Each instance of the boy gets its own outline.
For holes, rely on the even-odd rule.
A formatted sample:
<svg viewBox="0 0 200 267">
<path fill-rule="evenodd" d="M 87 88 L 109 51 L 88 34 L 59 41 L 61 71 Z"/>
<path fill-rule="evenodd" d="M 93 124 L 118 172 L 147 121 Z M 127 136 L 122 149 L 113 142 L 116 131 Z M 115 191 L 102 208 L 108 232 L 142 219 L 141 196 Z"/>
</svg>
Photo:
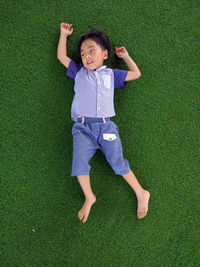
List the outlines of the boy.
<svg viewBox="0 0 200 267">
<path fill-rule="evenodd" d="M 134 80 L 139 78 L 141 74 L 137 66 L 124 47 L 116 48 L 116 53 L 118 57 L 124 59 L 129 71 L 116 69 L 113 70 L 103 65 L 104 61 L 108 58 L 110 50 L 109 38 L 103 33 L 97 30 L 93 30 L 84 35 L 79 41 L 78 47 L 83 64 L 77 64 L 68 57 L 66 47 L 67 39 L 73 32 L 72 24 L 61 23 L 60 31 L 60 36 L 57 53 L 57 58 L 67 69 L 67 75 L 75 80 L 75 84 L 74 88 L 75 94 L 72 104 L 71 113 L 71 117 L 75 122 L 72 129 L 73 139 L 73 153 L 72 176 L 77 176 L 79 182 L 85 196 L 85 201 L 81 209 L 78 213 L 79 218 L 84 224 L 87 220 L 92 206 L 96 201 L 96 197 L 91 188 L 89 172 L 90 168 L 89 161 L 95 153 L 97 149 L 100 149 L 113 169 L 115 173 L 122 176 L 132 188 L 135 192 L 138 201 L 137 218 L 142 218 L 147 215 L 148 208 L 148 204 L 150 193 L 142 188 L 130 168 L 127 160 L 123 158 L 123 153 L 117 125 L 109 119 L 115 115 L 113 103 L 114 92 L 114 88 L 118 88 L 124 86 L 126 81 Z"/>
</svg>

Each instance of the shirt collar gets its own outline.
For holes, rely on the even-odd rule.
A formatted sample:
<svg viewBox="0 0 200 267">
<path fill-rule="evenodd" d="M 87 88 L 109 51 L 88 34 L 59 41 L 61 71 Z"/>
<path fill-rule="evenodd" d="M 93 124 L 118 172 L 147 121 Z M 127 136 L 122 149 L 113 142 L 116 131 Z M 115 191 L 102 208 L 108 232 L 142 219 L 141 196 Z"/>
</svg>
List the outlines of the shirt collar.
<svg viewBox="0 0 200 267">
<path fill-rule="evenodd" d="M 108 66 L 104 65 L 95 70 L 98 72 L 102 71 L 103 70 Z"/>
<path fill-rule="evenodd" d="M 99 73 L 100 72 L 106 68 L 108 67 L 105 65 L 104 65 L 100 67 L 95 70 L 91 70 L 87 69 L 89 72 L 95 72 L 95 71 Z"/>
</svg>

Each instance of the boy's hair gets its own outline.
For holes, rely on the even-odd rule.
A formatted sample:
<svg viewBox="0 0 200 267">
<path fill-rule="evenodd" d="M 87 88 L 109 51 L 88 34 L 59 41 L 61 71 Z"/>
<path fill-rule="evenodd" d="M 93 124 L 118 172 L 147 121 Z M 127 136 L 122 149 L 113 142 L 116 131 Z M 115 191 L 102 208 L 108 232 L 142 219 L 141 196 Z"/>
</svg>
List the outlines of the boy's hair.
<svg viewBox="0 0 200 267">
<path fill-rule="evenodd" d="M 81 37 L 78 43 L 78 49 L 80 54 L 80 52 L 81 46 L 83 42 L 84 41 L 88 39 L 92 39 L 94 41 L 99 45 L 100 45 L 103 50 L 108 50 L 108 56 L 110 53 L 110 45 L 109 38 L 102 32 L 96 29 L 91 29 Z"/>
</svg>

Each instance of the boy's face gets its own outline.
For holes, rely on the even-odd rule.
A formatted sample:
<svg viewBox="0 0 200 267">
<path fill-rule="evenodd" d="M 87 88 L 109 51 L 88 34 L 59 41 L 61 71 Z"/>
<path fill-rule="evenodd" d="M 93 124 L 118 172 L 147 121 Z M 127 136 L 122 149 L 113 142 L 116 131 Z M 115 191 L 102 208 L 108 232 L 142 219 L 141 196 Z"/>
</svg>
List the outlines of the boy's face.
<svg viewBox="0 0 200 267">
<path fill-rule="evenodd" d="M 104 62 L 108 57 L 108 52 L 107 50 L 103 50 L 100 45 L 99 45 L 94 41 L 91 39 L 88 39 L 84 40 L 81 46 L 81 56 L 84 67 L 90 70 L 94 70 L 102 66 L 103 66 Z"/>
</svg>

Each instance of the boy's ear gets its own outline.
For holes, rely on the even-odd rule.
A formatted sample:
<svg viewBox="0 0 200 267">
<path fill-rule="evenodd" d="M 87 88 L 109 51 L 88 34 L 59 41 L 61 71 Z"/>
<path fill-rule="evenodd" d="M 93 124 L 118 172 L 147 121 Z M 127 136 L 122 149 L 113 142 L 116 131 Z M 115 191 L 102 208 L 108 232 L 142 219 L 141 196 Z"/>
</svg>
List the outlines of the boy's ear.
<svg viewBox="0 0 200 267">
<path fill-rule="evenodd" d="M 108 57 L 108 50 L 104 50 L 104 59 L 105 61 Z"/>
</svg>

